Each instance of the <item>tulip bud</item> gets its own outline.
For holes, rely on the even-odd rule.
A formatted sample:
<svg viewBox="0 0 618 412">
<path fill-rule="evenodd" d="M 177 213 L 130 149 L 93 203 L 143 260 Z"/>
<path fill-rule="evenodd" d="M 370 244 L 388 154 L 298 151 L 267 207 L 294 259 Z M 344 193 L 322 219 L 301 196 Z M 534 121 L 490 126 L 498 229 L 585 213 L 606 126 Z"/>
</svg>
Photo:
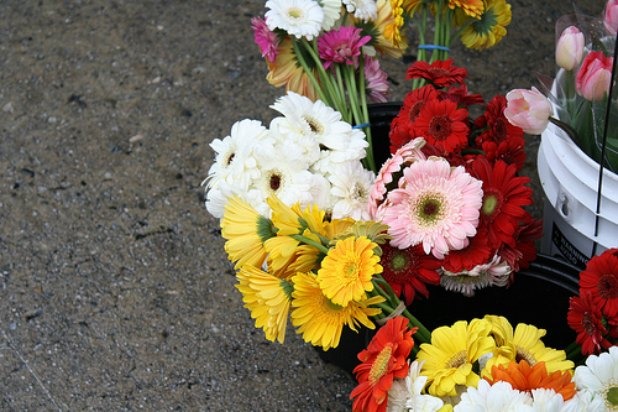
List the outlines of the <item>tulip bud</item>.
<svg viewBox="0 0 618 412">
<path fill-rule="evenodd" d="M 583 57 L 585 39 L 583 34 L 576 26 L 568 26 L 561 34 L 556 45 L 556 62 L 559 67 L 569 71 L 573 70 L 581 61 Z"/>
<path fill-rule="evenodd" d="M 608 33 L 615 36 L 618 30 L 618 0 L 608 0 L 605 8 L 604 15 L 604 25 Z"/>
<path fill-rule="evenodd" d="M 602 51 L 591 51 L 584 59 L 581 66 L 576 75 L 576 89 L 579 94 L 587 100 L 592 101 L 598 101 L 604 98 L 608 94 L 611 78 L 613 62 L 612 57 L 606 56 Z"/>
<path fill-rule="evenodd" d="M 545 95 L 540 92 L 533 86 L 530 90 L 522 89 L 515 89 L 510 91 L 506 94 L 507 104 L 504 110 L 504 115 L 510 123 L 521 128 L 527 134 L 539 135 L 544 131 L 548 124 L 552 110 L 550 102 Z"/>
</svg>

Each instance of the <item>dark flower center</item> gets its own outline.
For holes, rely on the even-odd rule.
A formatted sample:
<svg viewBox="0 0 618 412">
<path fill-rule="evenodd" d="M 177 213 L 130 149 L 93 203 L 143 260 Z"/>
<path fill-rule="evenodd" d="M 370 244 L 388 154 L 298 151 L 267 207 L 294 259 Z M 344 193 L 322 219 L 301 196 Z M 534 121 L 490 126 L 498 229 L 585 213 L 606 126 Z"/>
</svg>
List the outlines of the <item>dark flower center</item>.
<svg viewBox="0 0 618 412">
<path fill-rule="evenodd" d="M 409 118 L 411 122 L 414 122 L 418 116 L 424 104 L 424 101 L 419 101 L 415 103 L 414 103 L 411 108 L 409 112 Z"/>
<path fill-rule="evenodd" d="M 231 153 L 228 157 L 225 163 L 226 163 L 226 166 L 229 166 L 232 162 L 235 156 L 235 153 Z"/>
<path fill-rule="evenodd" d="M 599 295 L 604 299 L 612 299 L 618 297 L 618 280 L 615 274 L 609 273 L 601 275 L 598 285 Z"/>
<path fill-rule="evenodd" d="M 314 133 L 323 133 L 324 131 L 322 124 L 316 120 L 310 117 L 304 117 L 307 122 L 311 131 Z"/>
<path fill-rule="evenodd" d="M 429 125 L 429 132 L 435 139 L 440 140 L 446 140 L 451 132 L 451 123 L 449 117 L 443 115 L 433 117 Z"/>
<path fill-rule="evenodd" d="M 273 173 L 270 177 L 269 182 L 269 186 L 271 190 L 276 191 L 280 188 L 281 184 L 281 176 L 277 174 Z"/>
<path fill-rule="evenodd" d="M 505 119 L 501 118 L 497 119 L 493 126 L 493 130 L 496 142 L 500 142 L 507 138 L 507 127 L 505 123 Z"/>
<path fill-rule="evenodd" d="M 416 212 L 420 224 L 423 225 L 429 226 L 433 225 L 443 217 L 444 211 L 444 200 L 440 194 L 428 194 L 418 201 Z"/>
</svg>

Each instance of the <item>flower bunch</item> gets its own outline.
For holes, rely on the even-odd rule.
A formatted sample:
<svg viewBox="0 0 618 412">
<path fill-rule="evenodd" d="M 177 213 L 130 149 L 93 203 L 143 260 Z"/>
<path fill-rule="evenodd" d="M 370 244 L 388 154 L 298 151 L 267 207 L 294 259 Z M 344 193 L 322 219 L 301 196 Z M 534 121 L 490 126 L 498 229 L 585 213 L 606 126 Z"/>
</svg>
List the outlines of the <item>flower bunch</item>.
<svg viewBox="0 0 618 412">
<path fill-rule="evenodd" d="M 414 411 L 539 410 L 573 411 L 594 410 L 613 410 L 617 408 L 618 353 L 615 315 L 618 298 L 615 288 L 618 283 L 618 249 L 613 248 L 591 259 L 580 275 L 580 295 L 572 298 L 567 318 L 569 326 L 577 332 L 577 339 L 565 351 L 547 347 L 543 341 L 547 331 L 521 322 L 514 327 L 503 316 L 489 315 L 469 321 L 462 320 L 433 330 L 427 342 L 414 334 L 416 327 L 403 317 L 392 318 L 377 331 L 367 347 L 358 354 L 359 363 L 354 371 L 358 384 L 350 395 L 355 411 Z"/>
<path fill-rule="evenodd" d="M 511 6 L 506 0 L 417 0 L 409 7 L 410 13 L 410 18 L 415 24 L 418 34 L 417 61 L 432 62 L 438 60 L 446 60 L 449 55 L 449 51 L 454 38 L 458 36 L 462 44 L 467 48 L 475 50 L 482 50 L 493 47 L 507 34 L 507 27 L 511 21 Z"/>
<path fill-rule="evenodd" d="M 267 340 L 283 343 L 288 318 L 305 341 L 327 350 L 338 346 L 343 329 L 347 327 L 357 332 L 361 326 L 374 330 L 376 321 L 394 312 L 398 301 L 380 274 L 383 270 L 380 263 L 381 247 L 387 239 L 384 225 L 370 221 L 356 221 L 350 218 L 339 219 L 326 217 L 326 212 L 313 205 L 303 208 L 297 203 L 289 207 L 274 194 L 266 198 L 271 210 L 270 217 L 262 215 L 246 201 L 237 196 L 231 197 L 226 204 L 221 223 L 222 236 L 226 239 L 225 250 L 237 269 L 238 290 L 242 293 L 244 305 L 251 313 L 257 327 L 263 329 Z M 428 337 L 428 330 L 422 329 L 419 336 Z M 415 327 L 410 333 L 417 333 Z"/>
<path fill-rule="evenodd" d="M 368 217 L 366 210 L 366 197 L 374 178 L 371 172 L 363 168 L 361 161 L 364 157 L 367 144 L 364 133 L 342 120 L 339 113 L 319 100 L 315 102 L 304 96 L 291 92 L 278 99 L 271 107 L 282 115 L 273 118 L 267 128 L 260 121 L 247 119 L 236 122 L 232 127 L 230 135 L 222 139 L 214 139 L 211 145 L 216 154 L 215 161 L 210 168 L 206 183 L 206 207 L 213 216 L 220 218 L 230 197 L 239 195 L 262 214 L 269 216 L 268 195 L 275 194 L 288 205 L 298 202 L 303 206 L 315 203 L 335 218 L 350 216 L 359 219 Z"/>
<path fill-rule="evenodd" d="M 618 130 L 615 125 L 618 114 L 618 102 L 615 91 L 616 65 L 614 57 L 616 53 L 616 31 L 618 27 L 618 1 L 608 0 L 602 17 L 594 18 L 587 16 L 565 16 L 557 21 L 556 30 L 559 35 L 556 44 L 555 56 L 558 72 L 552 86 L 545 91 L 547 97 L 534 86 L 530 90 L 514 89 L 507 94 L 508 105 L 505 114 L 511 123 L 522 127 L 527 134 L 541 134 L 550 122 L 554 123 L 565 131 L 583 152 L 596 162 L 613 171 L 618 172 Z"/>
<path fill-rule="evenodd" d="M 568 324 L 577 334 L 577 342 L 581 347 L 582 354 L 587 355 L 596 354 L 613 346 L 618 343 L 618 248 L 613 248 L 605 251 L 600 255 L 592 257 L 580 275 L 580 286 L 579 295 L 571 298 L 568 316 Z"/>
<path fill-rule="evenodd" d="M 503 114 L 506 103 L 504 96 L 495 96 L 477 118 L 471 118 L 471 106 L 484 103 L 479 95 L 469 93 L 465 83 L 466 69 L 454 66 L 451 59 L 432 63 L 416 62 L 408 69 L 408 79 L 422 79 L 427 84 L 408 93 L 398 114 L 392 122 L 389 136 L 392 155 L 383 165 L 370 192 L 370 217 L 389 225 L 390 245 L 398 249 L 385 264 L 385 276 L 397 291 L 420 273 L 434 284 L 438 274 L 440 283 L 448 289 L 472 295 L 476 289 L 491 285 L 505 286 L 510 282 L 512 273 L 526 267 L 536 257 L 534 241 L 540 237 L 540 222 L 532 218 L 525 206 L 532 204 L 532 190 L 527 186 L 530 178 L 517 174 L 525 161 L 523 130 L 509 124 Z M 406 293 L 406 302 L 410 304 L 414 294 Z M 433 277 L 427 277 L 427 270 L 435 272 Z"/>
<path fill-rule="evenodd" d="M 313 100 L 319 99 L 342 114 L 343 121 L 363 126 L 369 143 L 364 166 L 375 172 L 377 168 L 373 155 L 367 107 L 367 102 L 385 102 L 389 91 L 388 76 L 381 68 L 379 56 L 401 57 L 408 47 L 406 35 L 406 22 L 416 20 L 419 40 L 417 59 L 422 62 L 446 59 L 453 35 L 458 33 L 464 46 L 474 49 L 483 49 L 493 46 L 506 34 L 506 28 L 511 20 L 510 5 L 504 0 L 468 1 L 450 0 L 267 0 L 265 16 L 252 18 L 254 40 L 266 61 L 268 68 L 267 80 L 273 85 L 307 96 Z M 427 39 L 431 27 L 434 32 L 431 40 Z"/>
<path fill-rule="evenodd" d="M 379 0 L 358 1 L 348 0 L 268 0 L 265 5 L 267 10 L 264 17 L 253 17 L 252 22 L 254 39 L 267 63 L 268 69 L 267 79 L 270 84 L 307 96 L 313 100 L 319 99 L 340 113 L 343 120 L 351 124 L 365 126 L 365 133 L 369 134 L 367 102 L 382 102 L 387 100 L 389 87 L 386 73 L 381 69 L 378 55 L 400 57 L 407 46 L 401 34 L 403 23 L 401 1 Z M 375 170 L 370 138 L 368 134 L 369 148 L 364 159 L 366 167 L 371 170 Z"/>
</svg>

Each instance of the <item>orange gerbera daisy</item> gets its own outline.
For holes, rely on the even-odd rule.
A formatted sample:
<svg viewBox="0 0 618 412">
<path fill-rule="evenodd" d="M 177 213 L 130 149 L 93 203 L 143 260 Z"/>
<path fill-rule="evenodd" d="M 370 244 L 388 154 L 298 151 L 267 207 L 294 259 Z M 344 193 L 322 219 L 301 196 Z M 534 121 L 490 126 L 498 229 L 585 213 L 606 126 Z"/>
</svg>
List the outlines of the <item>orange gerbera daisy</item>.
<svg viewBox="0 0 618 412">
<path fill-rule="evenodd" d="M 535 389 L 551 389 L 558 393 L 563 397 L 565 401 L 570 399 L 574 396 L 576 391 L 575 384 L 572 380 L 572 374 L 568 371 L 556 371 L 548 373 L 544 362 L 538 362 L 532 366 L 525 359 L 518 362 L 520 363 L 512 362 L 506 365 L 492 366 L 490 382 L 493 378 L 493 384 L 497 381 L 504 381 L 510 383 L 513 388 L 522 391 L 530 392 Z"/>
<path fill-rule="evenodd" d="M 416 328 L 410 328 L 408 319 L 402 316 L 398 316 L 389 320 L 385 325 L 380 328 L 372 339 L 367 348 L 358 354 L 358 359 L 363 363 L 355 367 L 354 371 L 358 384 L 351 393 L 349 398 L 353 400 L 352 411 L 385 411 L 389 391 L 395 378 L 404 379 L 408 373 L 408 366 L 407 359 L 414 345 L 412 334 L 416 332 Z"/>
<path fill-rule="evenodd" d="M 448 5 L 450 9 L 460 8 L 465 14 L 469 16 L 477 19 L 481 17 L 483 13 L 484 9 L 484 4 L 483 0 L 450 0 Z"/>
<path fill-rule="evenodd" d="M 285 86 L 286 91 L 292 91 L 302 95 L 306 96 L 312 100 L 316 99 L 317 95 L 308 77 L 298 63 L 293 48 L 292 39 L 286 38 L 279 44 L 277 54 L 275 61 L 271 63 L 267 62 L 269 71 L 266 78 L 269 83 L 276 87 L 281 87 Z"/>
<path fill-rule="evenodd" d="M 402 56 L 403 51 L 407 49 L 407 43 L 405 38 L 402 33 L 402 29 L 404 24 L 403 11 L 403 4 L 402 0 L 377 0 L 377 8 L 378 14 L 377 19 L 373 22 L 379 33 L 375 46 L 378 51 L 383 54 L 393 58 L 398 58 Z"/>
</svg>

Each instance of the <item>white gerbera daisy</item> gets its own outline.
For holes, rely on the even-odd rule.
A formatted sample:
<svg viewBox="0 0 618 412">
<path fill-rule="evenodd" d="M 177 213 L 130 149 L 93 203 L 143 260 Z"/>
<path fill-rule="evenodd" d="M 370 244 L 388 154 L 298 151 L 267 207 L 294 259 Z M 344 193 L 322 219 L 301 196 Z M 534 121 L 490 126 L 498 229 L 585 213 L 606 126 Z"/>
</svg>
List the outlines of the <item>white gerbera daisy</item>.
<svg viewBox="0 0 618 412">
<path fill-rule="evenodd" d="M 252 151 L 262 145 L 266 145 L 269 138 L 267 129 L 263 126 L 261 122 L 256 120 L 245 119 L 237 122 L 232 126 L 230 135 L 222 139 L 214 139 L 209 146 L 216 152 L 214 164 L 209 169 L 208 177 L 205 181 L 209 187 L 213 187 L 220 182 L 225 182 L 229 184 L 230 180 L 235 180 L 240 176 L 245 176 L 250 177 L 251 174 L 255 174 L 256 157 Z"/>
<path fill-rule="evenodd" d="M 298 38 L 304 37 L 311 40 L 319 34 L 324 17 L 324 12 L 318 3 L 314 0 L 268 0 L 265 5 L 268 10 L 265 15 L 266 24 L 270 30 L 281 29 L 285 31 L 289 34 Z"/>
<path fill-rule="evenodd" d="M 374 174 L 370 171 L 366 170 L 359 161 L 351 161 L 340 164 L 334 165 L 328 178 L 332 185 L 330 192 L 333 200 L 332 217 L 337 218 L 351 217 L 356 220 L 369 220 L 368 198 L 370 189 L 374 179 Z"/>
<path fill-rule="evenodd" d="M 326 136 L 321 136 L 325 138 L 320 141 L 321 149 L 320 160 L 314 164 L 313 169 L 326 174 L 334 165 L 351 161 L 358 161 L 363 159 L 366 155 L 366 149 L 368 145 L 364 134 L 361 130 L 352 128 L 346 123 L 347 132 L 336 136 L 332 135 Z"/>
<path fill-rule="evenodd" d="M 330 30 L 340 18 L 342 5 L 341 0 L 318 0 L 321 6 L 324 13 L 324 18 L 322 24 L 322 30 L 326 31 Z"/>
<path fill-rule="evenodd" d="M 405 412 L 409 411 L 422 412 L 435 412 L 442 408 L 444 404 L 443 400 L 437 397 L 423 393 L 428 378 L 420 374 L 422 362 L 415 361 L 410 364 L 408 376 L 404 379 L 398 379 L 394 381 L 388 394 L 387 408 L 387 412 Z"/>
<path fill-rule="evenodd" d="M 342 2 L 346 7 L 347 11 L 350 13 L 354 13 L 354 16 L 359 19 L 365 21 L 372 21 L 377 19 L 377 6 L 375 0 L 342 0 Z"/>
<path fill-rule="evenodd" d="M 531 411 L 532 400 L 531 396 L 524 392 L 513 389 L 509 383 L 502 381 L 497 382 L 491 386 L 486 380 L 481 379 L 478 384 L 477 388 L 471 387 L 461 395 L 461 400 L 454 408 L 454 412 L 494 412 L 496 411 L 505 412 Z"/>
<path fill-rule="evenodd" d="M 276 146 L 275 150 L 270 152 L 260 151 L 260 156 L 272 156 L 272 153 L 277 153 L 278 156 L 285 155 L 286 160 L 294 162 L 298 164 L 299 168 L 309 169 L 320 157 L 320 146 L 317 140 L 314 136 L 307 132 L 304 122 L 296 122 L 288 118 L 279 116 L 273 119 L 270 124 L 270 130 L 274 140 L 276 140 Z"/>
<path fill-rule="evenodd" d="M 341 114 L 320 100 L 313 102 L 305 96 L 289 91 L 286 95 L 276 100 L 270 107 L 279 112 L 290 122 L 288 126 L 289 131 L 300 133 L 311 136 L 317 140 L 318 144 L 325 145 L 327 141 L 333 140 L 338 142 L 344 139 L 345 135 L 352 129 L 348 123 L 341 120 Z"/>
<path fill-rule="evenodd" d="M 475 295 L 475 291 L 490 286 L 498 286 L 503 287 L 507 285 L 512 269 L 505 260 L 496 254 L 490 262 L 476 266 L 470 270 L 455 273 L 444 269 L 441 270 L 441 286 L 448 290 L 458 292 L 470 297 Z"/>
<path fill-rule="evenodd" d="M 611 346 L 608 352 L 604 352 L 598 355 L 591 355 L 586 358 L 585 365 L 578 366 L 575 370 L 574 378 L 578 391 L 587 392 L 591 394 L 593 399 L 602 399 L 607 410 L 618 410 L 618 346 Z"/>
<path fill-rule="evenodd" d="M 536 412 L 566 412 L 567 404 L 562 395 L 551 389 L 540 388 L 531 390 L 533 401 L 532 410 Z"/>
<path fill-rule="evenodd" d="M 252 203 L 258 211 L 266 216 L 270 216 L 270 211 L 266 203 L 266 197 L 275 194 L 284 204 L 291 205 L 299 201 L 302 207 L 311 204 L 317 204 L 322 208 L 326 206 L 330 185 L 323 176 L 316 175 L 301 167 L 292 159 L 282 158 L 282 152 L 275 152 L 272 157 L 264 157 L 259 159 L 257 167 L 261 175 L 251 183 L 251 188 L 260 192 L 260 199 L 254 194 L 250 194 L 254 199 Z"/>
<path fill-rule="evenodd" d="M 586 391 L 578 391 L 570 400 L 565 403 L 565 406 L 561 412 L 579 412 L 583 411 L 590 412 L 605 412 L 608 410 L 606 409 L 604 399 L 594 395 L 590 392 Z"/>
</svg>

